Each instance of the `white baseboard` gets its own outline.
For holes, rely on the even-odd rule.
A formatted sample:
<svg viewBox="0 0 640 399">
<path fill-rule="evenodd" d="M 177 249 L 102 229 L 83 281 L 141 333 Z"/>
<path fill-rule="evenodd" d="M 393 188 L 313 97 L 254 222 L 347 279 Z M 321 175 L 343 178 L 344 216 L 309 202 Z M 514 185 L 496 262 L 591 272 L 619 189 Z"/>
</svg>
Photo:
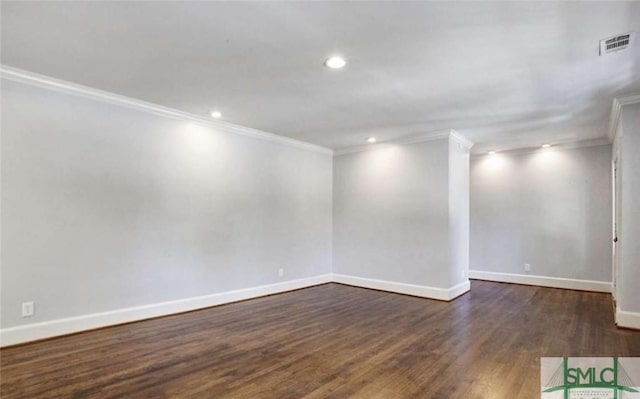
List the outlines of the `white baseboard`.
<svg viewBox="0 0 640 399">
<path fill-rule="evenodd" d="M 331 273 L 307 278 L 213 294 L 159 303 L 73 317 L 24 325 L 0 330 L 0 343 L 1 347 L 88 330 L 183 312 L 254 298 L 308 287 L 331 282 Z"/>
<path fill-rule="evenodd" d="M 442 288 L 395 282 L 338 274 L 326 274 L 308 278 L 189 298 L 67 318 L 24 325 L 0 330 L 0 347 L 84 331 L 104 327 L 189 311 L 313 286 L 330 282 L 335 282 L 360 287 L 404 294 L 445 301 L 450 301 L 470 290 L 470 282 L 466 281 L 450 288 Z M 611 292 L 611 283 L 605 282 L 490 272 L 470 271 L 470 278 L 493 281 L 602 292 Z M 621 327 L 640 329 L 640 314 L 617 310 L 616 315 L 616 322 Z"/>
<path fill-rule="evenodd" d="M 471 281 L 467 280 L 459 284 L 448 289 L 448 300 L 450 301 L 470 291 L 470 282 Z"/>
<path fill-rule="evenodd" d="M 469 278 L 474 279 L 501 282 L 514 283 L 528 285 L 557 288 L 610 293 L 612 289 L 612 282 L 561 278 L 544 276 L 515 274 L 483 271 L 469 270 Z"/>
<path fill-rule="evenodd" d="M 449 301 L 469 291 L 470 287 L 469 281 L 464 282 L 448 289 L 426 286 L 395 282 L 338 274 L 333 274 L 332 281 L 338 283 L 359 287 L 372 289 L 392 292 L 438 300 Z"/>
<path fill-rule="evenodd" d="M 618 308 L 615 315 L 616 325 L 619 327 L 635 329 L 640 329 L 640 313 L 633 312 L 623 311 Z"/>
</svg>

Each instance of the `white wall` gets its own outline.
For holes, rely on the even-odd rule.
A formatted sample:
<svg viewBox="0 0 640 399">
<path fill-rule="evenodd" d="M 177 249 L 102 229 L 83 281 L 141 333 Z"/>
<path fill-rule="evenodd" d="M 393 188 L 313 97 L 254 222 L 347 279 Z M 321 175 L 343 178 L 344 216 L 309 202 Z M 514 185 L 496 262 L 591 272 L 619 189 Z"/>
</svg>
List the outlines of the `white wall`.
<svg viewBox="0 0 640 399">
<path fill-rule="evenodd" d="M 449 216 L 450 236 L 449 247 L 451 266 L 449 270 L 449 285 L 453 286 L 468 281 L 470 246 L 470 158 L 469 149 L 453 138 L 449 140 Z"/>
<path fill-rule="evenodd" d="M 619 229 L 619 240 L 618 244 L 619 254 L 617 302 L 618 309 L 624 312 L 631 312 L 635 313 L 632 327 L 640 328 L 640 104 L 625 105 L 622 110 L 622 116 L 618 126 L 622 126 L 620 139 L 621 159 L 619 166 L 621 184 L 619 201 L 621 218 Z"/>
<path fill-rule="evenodd" d="M 471 234 L 469 238 L 469 152 L 450 137 L 406 145 L 394 145 L 336 157 L 199 125 L 11 81 L 2 80 L 2 243 L 1 324 L 3 330 L 77 316 L 171 301 L 323 275 L 332 273 L 401 284 L 403 292 L 450 299 L 469 288 L 451 289 L 469 283 L 463 273 L 469 268 L 469 240 L 473 270 L 523 274 L 523 263 L 531 263 L 533 275 L 610 282 L 611 187 L 609 146 L 505 154 L 474 159 L 471 164 Z M 640 217 L 635 199 L 640 196 L 640 157 L 626 156 L 624 162 L 624 212 L 623 243 L 639 235 Z M 632 312 L 640 311 L 637 294 L 640 284 L 638 245 L 623 245 L 619 305 Z M 622 123 L 625 153 L 640 152 L 639 109 L 626 106 Z M 20 318 L 21 302 L 36 302 L 36 317 Z M 410 291 L 416 287 L 432 287 L 431 291 Z M 286 269 L 284 278 L 277 276 L 280 268 Z"/>
<path fill-rule="evenodd" d="M 468 222 L 468 149 L 459 146 L 449 137 L 407 145 L 393 144 L 362 152 L 341 155 L 334 158 L 333 235 L 333 272 L 341 282 L 448 300 L 468 290 L 468 281 L 462 272 L 468 268 L 468 232 L 463 231 Z"/>
<path fill-rule="evenodd" d="M 408 145 L 395 145 L 375 150 L 342 155 L 334 157 L 333 224 L 333 273 L 397 282 L 446 288 L 449 287 L 448 220 L 448 139 L 441 139 Z"/>
<path fill-rule="evenodd" d="M 200 126 L 194 124 L 10 81 L 2 80 L 2 328 L 191 297 L 330 273 L 332 156 Z M 20 318 L 21 302 L 36 301 L 36 317 Z M 285 277 L 278 277 L 278 268 L 285 268 Z"/>
<path fill-rule="evenodd" d="M 473 157 L 471 164 L 471 269 L 476 271 L 534 275 L 606 282 L 600 286 L 608 289 L 611 278 L 611 234 L 612 228 L 611 203 L 611 146 L 600 146 L 569 149 L 554 148 L 526 153 L 502 153 Z M 524 263 L 532 265 L 529 274 L 524 271 Z"/>
</svg>

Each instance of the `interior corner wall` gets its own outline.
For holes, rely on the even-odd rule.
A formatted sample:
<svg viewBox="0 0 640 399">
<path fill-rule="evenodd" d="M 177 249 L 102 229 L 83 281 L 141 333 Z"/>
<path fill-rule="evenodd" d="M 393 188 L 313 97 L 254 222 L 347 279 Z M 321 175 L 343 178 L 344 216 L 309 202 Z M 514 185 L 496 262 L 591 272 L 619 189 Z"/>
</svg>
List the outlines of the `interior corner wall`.
<svg viewBox="0 0 640 399">
<path fill-rule="evenodd" d="M 469 177 L 469 152 L 450 137 L 406 145 L 390 145 L 374 150 L 335 156 L 293 147 L 11 81 L 2 81 L 2 232 L 1 331 L 90 314 L 181 300 L 320 276 L 341 275 L 446 290 L 466 282 L 466 269 L 521 273 L 523 263 L 531 263 L 533 274 L 610 282 L 611 183 L 609 146 L 475 158 Z M 640 208 L 636 206 L 640 184 L 640 105 L 623 109 L 623 212 L 619 307 L 632 312 L 640 311 L 637 293 L 640 288 L 639 246 L 626 244 L 640 235 Z M 20 304 L 35 300 L 37 310 L 34 318 L 20 318 Z"/>
<path fill-rule="evenodd" d="M 447 138 L 405 145 L 391 145 L 367 151 L 334 156 L 333 227 L 333 274 L 429 287 L 450 288 L 449 223 L 448 171 L 449 143 Z"/>
<path fill-rule="evenodd" d="M 331 272 L 331 229 L 332 155 L 289 146 L 119 106 L 11 81 L 2 80 L 2 252 L 1 321 L 3 330 L 11 327 L 78 317 L 88 314 L 147 305 L 325 275 Z M 21 302 L 35 301 L 36 317 L 21 318 Z M 112 313 L 99 313 L 111 320 Z M 278 277 L 282 267 L 285 277 Z"/>
<path fill-rule="evenodd" d="M 544 285 L 546 277 L 598 282 L 593 284 L 562 287 L 610 290 L 612 273 L 611 258 L 612 205 L 611 192 L 611 145 L 568 149 L 554 148 L 523 153 L 518 152 L 475 156 L 471 163 L 471 274 L 479 272 L 490 276 L 494 273 L 516 274 L 514 282 L 528 283 L 527 276 L 532 275 L 545 277 L 534 282 Z M 530 273 L 524 270 L 524 264 L 531 264 Z"/>
<path fill-rule="evenodd" d="M 620 188 L 619 192 L 620 218 L 618 249 L 617 308 L 622 311 L 635 313 L 634 328 L 640 328 L 640 103 L 623 106 L 620 124 L 622 126 L 619 146 L 621 154 L 618 170 L 620 174 Z"/>
</svg>

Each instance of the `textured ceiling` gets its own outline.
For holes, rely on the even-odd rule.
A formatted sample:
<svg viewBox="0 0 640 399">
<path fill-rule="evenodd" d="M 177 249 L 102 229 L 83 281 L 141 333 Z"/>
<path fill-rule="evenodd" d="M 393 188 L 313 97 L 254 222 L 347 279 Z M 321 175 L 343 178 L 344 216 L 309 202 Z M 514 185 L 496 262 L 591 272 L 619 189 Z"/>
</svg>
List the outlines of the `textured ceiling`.
<svg viewBox="0 0 640 399">
<path fill-rule="evenodd" d="M 618 95 L 640 92 L 640 46 L 600 58 L 597 43 L 602 38 L 633 30 L 640 32 L 640 2 L 503 3 L 331 2 L 5 2 L 1 2 L 1 60 L 3 64 L 202 115 L 214 108 L 222 110 L 226 121 L 338 149 L 363 144 L 370 135 L 381 141 L 453 128 L 477 143 L 476 150 L 508 148 L 605 136 L 612 99 Z M 322 64 L 326 56 L 336 53 L 345 55 L 349 64 L 341 71 L 327 70 Z"/>
</svg>

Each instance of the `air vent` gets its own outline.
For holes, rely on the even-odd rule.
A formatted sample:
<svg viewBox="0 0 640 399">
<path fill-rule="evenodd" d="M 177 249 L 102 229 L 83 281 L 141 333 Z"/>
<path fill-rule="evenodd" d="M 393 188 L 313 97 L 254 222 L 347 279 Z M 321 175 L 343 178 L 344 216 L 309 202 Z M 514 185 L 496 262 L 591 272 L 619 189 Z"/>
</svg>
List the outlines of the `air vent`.
<svg viewBox="0 0 640 399">
<path fill-rule="evenodd" d="M 634 40 L 635 32 L 631 32 L 622 34 L 612 37 L 600 40 L 600 56 L 606 55 L 606 54 L 618 51 L 623 50 L 631 46 Z"/>
</svg>

